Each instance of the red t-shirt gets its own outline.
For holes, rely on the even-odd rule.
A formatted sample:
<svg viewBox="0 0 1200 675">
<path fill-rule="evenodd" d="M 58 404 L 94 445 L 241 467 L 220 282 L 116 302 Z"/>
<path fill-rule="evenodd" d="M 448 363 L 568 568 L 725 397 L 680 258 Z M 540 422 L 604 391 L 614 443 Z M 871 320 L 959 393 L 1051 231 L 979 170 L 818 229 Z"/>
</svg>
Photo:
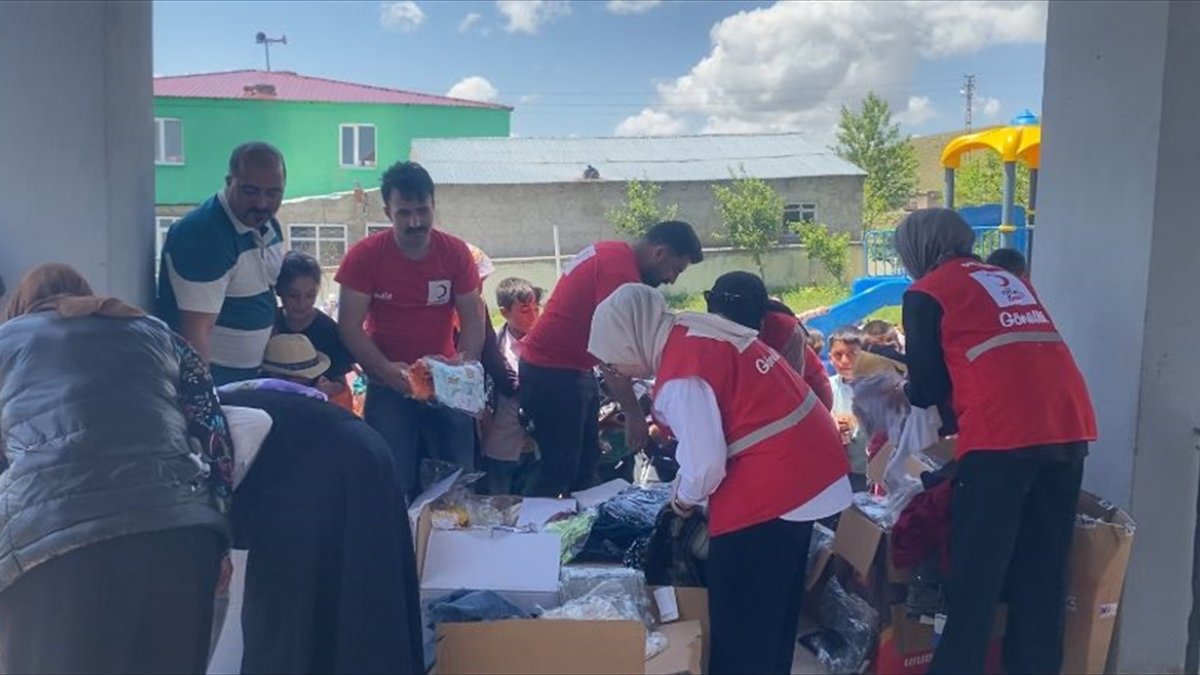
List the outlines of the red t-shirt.
<svg viewBox="0 0 1200 675">
<path fill-rule="evenodd" d="M 408 363 L 429 355 L 454 356 L 453 325 L 456 297 L 481 289 L 480 281 L 474 260 L 465 242 L 441 231 L 432 230 L 429 250 L 422 260 L 414 261 L 404 257 L 389 230 L 369 236 L 351 248 L 342 261 L 335 279 L 338 283 L 358 292 L 370 295 L 371 299 L 364 324 L 365 331 L 388 359 Z"/>
<path fill-rule="evenodd" d="M 522 359 L 536 366 L 586 371 L 599 364 L 587 351 L 593 316 L 598 305 L 623 284 L 641 282 L 635 254 L 631 246 L 623 242 L 599 242 L 578 254 L 568 266 L 553 292 L 541 316 L 531 332 L 522 342 Z"/>
</svg>

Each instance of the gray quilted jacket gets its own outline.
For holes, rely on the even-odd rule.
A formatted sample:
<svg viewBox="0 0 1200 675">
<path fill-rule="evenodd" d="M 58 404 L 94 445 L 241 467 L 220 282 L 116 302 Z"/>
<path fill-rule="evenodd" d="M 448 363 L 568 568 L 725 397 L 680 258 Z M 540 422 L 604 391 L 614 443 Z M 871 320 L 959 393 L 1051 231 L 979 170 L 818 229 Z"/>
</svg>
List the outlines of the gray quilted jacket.
<svg viewBox="0 0 1200 675">
<path fill-rule="evenodd" d="M 176 398 L 180 369 L 171 334 L 164 324 L 152 318 L 122 319 L 94 316 L 65 319 L 53 311 L 26 315 L 0 324 L 0 444 L 7 466 L 0 475 L 0 591 L 9 586 L 26 570 L 71 550 L 117 537 L 190 526 L 211 527 L 225 534 L 227 525 L 205 483 L 206 466 L 189 448 L 186 421 Z"/>
</svg>

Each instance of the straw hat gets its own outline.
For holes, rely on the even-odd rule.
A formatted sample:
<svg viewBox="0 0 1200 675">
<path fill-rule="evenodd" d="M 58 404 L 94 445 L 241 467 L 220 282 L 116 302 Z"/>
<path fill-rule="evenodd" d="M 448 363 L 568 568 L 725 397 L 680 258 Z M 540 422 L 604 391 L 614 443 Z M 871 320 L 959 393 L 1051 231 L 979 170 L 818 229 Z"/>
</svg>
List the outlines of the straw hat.
<svg viewBox="0 0 1200 675">
<path fill-rule="evenodd" d="M 281 334 L 273 336 L 269 341 L 264 357 L 262 368 L 267 373 L 280 376 L 313 380 L 321 376 L 330 368 L 331 361 L 328 356 L 316 350 L 309 339 L 304 334 Z"/>
</svg>

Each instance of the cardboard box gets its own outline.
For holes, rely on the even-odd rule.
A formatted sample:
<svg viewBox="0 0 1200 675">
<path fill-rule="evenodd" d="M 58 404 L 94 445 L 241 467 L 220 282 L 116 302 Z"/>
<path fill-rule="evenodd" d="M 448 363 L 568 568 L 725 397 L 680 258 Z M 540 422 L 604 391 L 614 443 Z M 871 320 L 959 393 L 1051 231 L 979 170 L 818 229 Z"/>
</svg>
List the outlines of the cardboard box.
<svg viewBox="0 0 1200 675">
<path fill-rule="evenodd" d="M 1063 673 L 1098 674 L 1104 673 L 1136 527 L 1128 514 L 1094 495 L 1084 492 L 1080 498 L 1078 512 L 1086 518 L 1077 518 L 1068 564 L 1068 595 L 1066 604 Z"/>
<path fill-rule="evenodd" d="M 554 533 L 524 533 L 494 530 L 436 530 L 430 531 L 420 580 L 422 601 L 448 594 L 460 589 L 485 590 L 493 591 L 527 612 L 558 606 L 561 549 L 560 536 Z"/>
<path fill-rule="evenodd" d="M 445 624 L 438 626 L 436 673 L 440 675 L 514 674 L 527 673 L 538 675 L 554 673 L 576 674 L 595 673 L 630 675 L 700 675 L 706 662 L 707 628 L 707 593 L 702 589 L 676 588 L 676 603 L 681 619 L 655 629 L 668 637 L 668 649 L 649 661 L 645 660 L 645 629 L 640 621 L 515 620 L 483 623 Z"/>
<path fill-rule="evenodd" d="M 416 556 L 422 602 L 462 589 L 494 591 L 525 611 L 557 605 L 561 554 L 560 537 L 553 533 L 525 533 L 497 530 L 472 529 L 462 530 L 439 530 L 432 527 L 431 499 L 422 505 L 416 521 L 415 536 Z"/>
<path fill-rule="evenodd" d="M 675 588 L 673 596 L 679 619 L 655 628 L 669 639 L 666 650 L 649 661 L 645 659 L 646 631 L 642 621 L 511 620 L 481 623 L 442 624 L 437 627 L 435 672 L 439 675 L 469 675 L 487 673 L 575 674 L 610 673 L 625 675 L 700 675 L 707 661 L 708 609 L 706 590 L 697 588 Z M 451 485 L 449 480 L 422 496 L 414 510 L 414 535 L 422 601 L 461 589 L 492 590 L 527 611 L 558 606 L 561 546 L 557 534 L 539 534 L 494 530 L 439 530 L 433 529 L 430 504 Z M 648 588 L 655 617 L 660 616 L 652 588 Z"/>
<path fill-rule="evenodd" d="M 873 580 L 872 573 L 881 574 L 887 582 L 897 584 L 907 584 L 911 579 L 913 570 L 895 568 L 888 553 L 889 549 L 889 532 L 884 528 L 870 519 L 855 505 L 840 514 L 834 539 L 833 552 L 835 556 L 849 563 L 856 573 L 869 583 Z"/>
<path fill-rule="evenodd" d="M 905 654 L 900 651 L 893 631 L 890 627 L 884 629 L 880 636 L 880 642 L 869 670 L 873 675 L 926 675 L 933 660 L 934 652 L 932 648 L 917 652 Z M 1002 661 L 1002 637 L 995 637 L 989 644 L 984 671 L 990 675 L 997 675 L 1003 672 Z"/>
</svg>

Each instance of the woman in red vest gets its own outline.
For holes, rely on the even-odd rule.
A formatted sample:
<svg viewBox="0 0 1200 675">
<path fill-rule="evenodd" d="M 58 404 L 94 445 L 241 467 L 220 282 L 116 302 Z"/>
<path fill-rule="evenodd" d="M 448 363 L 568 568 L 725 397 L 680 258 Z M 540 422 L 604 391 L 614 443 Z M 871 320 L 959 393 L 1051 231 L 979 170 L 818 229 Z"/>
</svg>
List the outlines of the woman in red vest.
<svg viewBox="0 0 1200 675">
<path fill-rule="evenodd" d="M 946 625 L 929 673 L 982 673 L 995 610 L 1003 585 L 1007 591 L 1008 615 L 1004 654 L 1008 673 L 1057 673 L 1061 668 L 1067 560 L 1088 443 L 1096 439 L 1096 422 L 1086 385 L 1065 342 L 1029 283 L 1000 268 L 982 263 L 973 253 L 974 232 L 952 209 L 928 209 L 910 213 L 895 232 L 896 251 L 915 282 L 902 301 L 910 382 L 905 389 L 913 406 L 926 407 L 950 400 L 959 426 L 956 456 L 959 466 L 953 494 L 951 548 L 952 564 Z"/>
<path fill-rule="evenodd" d="M 711 538 L 706 568 L 712 641 L 710 668 L 711 673 L 790 673 L 794 651 L 813 521 L 841 512 L 852 500 L 840 435 L 830 415 L 795 371 L 783 363 L 780 355 L 758 340 L 756 331 L 712 314 L 670 312 L 662 295 L 646 285 L 623 285 L 597 308 L 588 347 L 610 376 L 656 378 L 653 415 L 679 441 L 676 457 L 680 466 L 671 506 L 685 518 L 707 502 Z"/>
<path fill-rule="evenodd" d="M 723 275 L 716 280 L 711 290 L 705 293 L 708 311 L 722 316 L 734 322 L 759 331 L 759 339 L 781 354 L 816 394 L 826 409 L 832 409 L 833 401 L 832 387 L 818 355 L 808 344 L 808 334 L 800 321 L 786 304 L 769 298 L 765 284 L 761 278 L 749 272 L 735 271 Z"/>
</svg>

